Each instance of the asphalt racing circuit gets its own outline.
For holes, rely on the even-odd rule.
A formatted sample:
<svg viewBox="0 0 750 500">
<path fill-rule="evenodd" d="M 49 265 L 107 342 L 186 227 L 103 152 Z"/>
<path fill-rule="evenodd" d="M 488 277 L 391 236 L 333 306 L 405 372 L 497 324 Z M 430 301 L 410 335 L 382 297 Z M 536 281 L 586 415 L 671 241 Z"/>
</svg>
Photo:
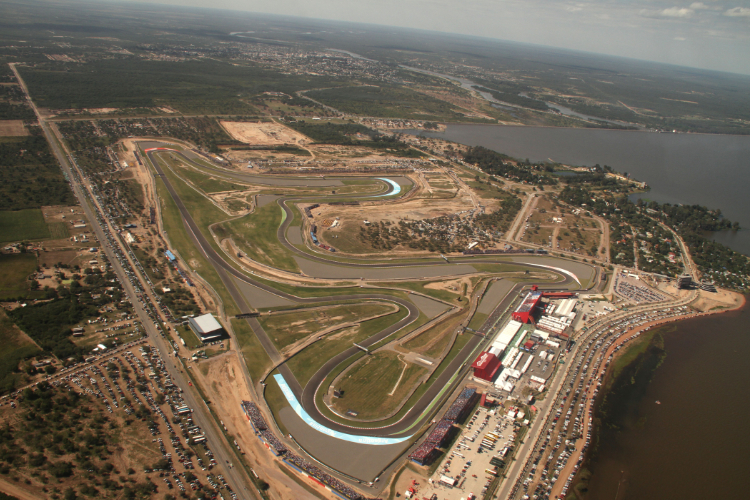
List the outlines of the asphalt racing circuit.
<svg viewBox="0 0 750 500">
<path fill-rule="evenodd" d="M 246 318 L 279 374 L 268 378 L 263 383 L 277 383 L 291 404 L 279 412 L 279 417 L 297 445 L 311 456 L 351 481 L 371 482 L 379 475 L 387 474 L 398 457 L 414 444 L 413 434 L 432 418 L 446 400 L 463 381 L 470 359 L 489 338 L 479 334 L 473 334 L 460 352 L 398 421 L 386 424 L 371 423 L 369 428 L 349 426 L 326 417 L 316 405 L 316 394 L 326 378 L 336 367 L 363 351 L 354 346 L 328 360 L 303 388 L 297 380 L 273 343 L 256 318 Z M 158 156 L 163 151 L 205 171 L 246 183 L 292 187 L 325 187 L 342 185 L 340 178 L 313 178 L 248 174 L 193 162 L 194 154 L 173 149 L 170 144 L 143 140 L 139 145 L 173 199 L 182 217 L 185 228 L 193 243 L 204 255 L 243 314 L 251 313 L 267 304 L 316 305 L 335 301 L 374 300 L 396 304 L 408 311 L 406 317 L 358 344 L 366 349 L 398 332 L 417 320 L 426 301 L 438 302 L 423 296 L 413 302 L 396 296 L 380 293 L 357 293 L 308 298 L 285 293 L 239 269 L 229 257 L 218 253 L 201 231 L 159 163 Z M 534 269 L 555 273 L 561 279 L 546 289 L 582 289 L 581 280 L 596 284 L 597 272 L 593 266 L 551 257 L 523 255 L 503 256 L 475 256 L 446 259 L 428 258 L 408 262 L 343 259 L 302 250 L 286 238 L 294 214 L 288 204 L 300 200 L 325 202 L 325 194 L 308 196 L 279 197 L 274 200 L 286 214 L 277 232 L 278 239 L 294 257 L 306 278 L 376 279 L 452 277 L 478 273 L 473 264 L 501 264 L 517 266 L 519 271 Z M 373 183 L 382 185 L 382 190 L 373 194 L 345 197 L 387 204 L 399 198 L 399 186 L 409 186 L 411 180 L 402 176 L 372 177 Z M 520 282 L 503 290 L 504 298 L 495 301 L 486 321 L 479 331 L 486 332 L 496 324 L 517 297 L 523 287 L 532 284 Z"/>
</svg>

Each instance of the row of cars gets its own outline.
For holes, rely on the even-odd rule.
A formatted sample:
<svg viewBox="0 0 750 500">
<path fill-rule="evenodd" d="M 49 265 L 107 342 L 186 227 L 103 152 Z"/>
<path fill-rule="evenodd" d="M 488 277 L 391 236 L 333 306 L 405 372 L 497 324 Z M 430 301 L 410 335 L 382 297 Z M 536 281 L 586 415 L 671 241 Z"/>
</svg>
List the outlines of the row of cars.
<svg viewBox="0 0 750 500">
<path fill-rule="evenodd" d="M 584 444 L 562 490 L 564 496 L 581 464 L 591 439 L 592 403 L 598 394 L 602 378 L 612 356 L 605 363 L 604 356 L 609 348 L 625 334 L 652 321 L 674 320 L 691 312 L 685 305 L 661 310 L 640 313 L 634 316 L 623 318 L 610 324 L 603 323 L 597 328 L 591 330 L 581 342 L 587 342 L 581 346 L 574 368 L 568 374 L 555 402 L 556 411 L 549 414 L 545 427 L 546 432 L 541 434 L 535 446 L 531 461 L 526 466 L 513 490 L 512 499 L 519 490 L 528 491 L 533 485 L 537 477 L 537 470 L 543 460 L 543 469 L 531 496 L 525 494 L 523 498 L 547 499 L 572 455 L 577 440 L 583 438 L 585 412 L 588 407 L 588 425 Z M 640 336 L 639 331 L 626 339 L 629 341 Z M 615 351 L 623 347 L 618 346 Z"/>
</svg>

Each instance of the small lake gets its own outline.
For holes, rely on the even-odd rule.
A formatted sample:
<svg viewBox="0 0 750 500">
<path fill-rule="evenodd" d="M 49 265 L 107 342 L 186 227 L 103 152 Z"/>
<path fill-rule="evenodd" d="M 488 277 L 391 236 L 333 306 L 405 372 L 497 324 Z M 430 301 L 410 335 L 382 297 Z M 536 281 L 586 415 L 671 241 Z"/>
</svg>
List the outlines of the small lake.
<svg viewBox="0 0 750 500">
<path fill-rule="evenodd" d="M 724 215 L 733 221 L 737 220 L 744 229 L 738 232 L 727 232 L 714 235 L 714 239 L 728 245 L 738 251 L 750 256 L 750 136 L 661 133 L 638 131 L 461 124 L 449 124 L 444 132 L 406 131 L 415 134 L 445 139 L 468 145 L 480 145 L 511 156 L 536 162 L 549 160 L 572 165 L 609 165 L 617 171 L 630 173 L 633 178 L 647 182 L 651 188 L 649 192 L 633 197 L 662 202 L 704 205 L 712 209 L 720 209 Z"/>
</svg>

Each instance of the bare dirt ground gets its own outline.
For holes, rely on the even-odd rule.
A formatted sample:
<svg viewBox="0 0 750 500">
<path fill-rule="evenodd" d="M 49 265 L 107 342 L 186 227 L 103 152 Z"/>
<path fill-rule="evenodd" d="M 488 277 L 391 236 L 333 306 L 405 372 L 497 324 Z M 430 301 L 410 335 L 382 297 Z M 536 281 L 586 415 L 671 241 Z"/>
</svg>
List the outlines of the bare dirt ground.
<svg viewBox="0 0 750 500">
<path fill-rule="evenodd" d="M 701 312 L 714 311 L 721 309 L 732 309 L 738 307 L 744 302 L 744 298 L 740 294 L 722 289 L 717 289 L 717 293 L 713 293 L 702 290 L 699 291 L 697 300 L 691 304 L 693 308 Z"/>
<path fill-rule="evenodd" d="M 22 120 L 0 120 L 0 137 L 13 136 L 27 136 L 28 132 L 24 126 Z"/>
<path fill-rule="evenodd" d="M 474 291 L 475 280 L 472 280 L 469 276 L 456 279 L 448 280 L 442 280 L 426 284 L 425 288 L 437 290 L 442 290 L 457 293 L 461 293 L 467 296 L 471 296 Z M 466 294 L 463 293 L 463 287 L 466 286 Z"/>
<path fill-rule="evenodd" d="M 227 430 L 235 439 L 245 453 L 245 459 L 261 478 L 273 486 L 269 491 L 271 499 L 294 500 L 311 497 L 310 493 L 293 481 L 279 469 L 280 463 L 255 435 L 240 406 L 241 400 L 253 400 L 235 351 L 199 362 L 194 374 L 208 393 L 212 394 L 211 402 L 217 413 L 223 416 L 223 422 Z M 324 490 L 319 489 L 320 494 L 325 495 Z"/>
<path fill-rule="evenodd" d="M 234 139 L 248 144 L 257 145 L 280 145 L 293 143 L 296 144 L 303 144 L 309 141 L 307 137 L 289 128 L 277 123 L 232 122 L 228 121 L 221 121 L 220 123 L 224 128 Z"/>
</svg>

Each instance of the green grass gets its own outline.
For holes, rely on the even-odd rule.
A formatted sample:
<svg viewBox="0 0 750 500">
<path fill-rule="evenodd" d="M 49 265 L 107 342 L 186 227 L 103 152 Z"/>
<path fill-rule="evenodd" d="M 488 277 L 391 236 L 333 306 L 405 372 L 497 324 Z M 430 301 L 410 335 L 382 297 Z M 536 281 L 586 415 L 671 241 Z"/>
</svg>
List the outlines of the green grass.
<svg viewBox="0 0 750 500">
<path fill-rule="evenodd" d="M 277 230 L 282 222 L 284 212 L 278 204 L 270 203 L 262 207 L 257 207 L 254 212 L 246 216 L 223 223 L 214 229 L 220 237 L 231 236 L 240 249 L 251 259 L 260 263 L 276 268 L 293 272 L 299 272 L 299 268 L 292 255 L 277 239 Z"/>
<path fill-rule="evenodd" d="M 53 223 L 48 223 L 47 225 L 52 239 L 66 239 L 70 237 L 68 228 L 68 224 L 61 222 L 55 222 Z"/>
<path fill-rule="evenodd" d="M 28 240 L 37 240 L 50 238 L 50 231 L 44 219 L 41 209 L 28 209 L 16 211 L 0 211 L 0 242 L 12 242 Z"/>
<path fill-rule="evenodd" d="M 178 170 L 179 175 L 190 181 L 197 187 L 206 193 L 220 192 L 241 190 L 247 188 L 245 184 L 237 182 L 238 183 L 229 182 L 207 174 L 202 173 L 190 168 L 183 167 Z M 169 162 L 174 165 L 177 162 Z"/>
<path fill-rule="evenodd" d="M 0 394 L 4 394 L 11 391 L 22 382 L 22 374 L 17 369 L 21 361 L 37 355 L 42 352 L 31 340 L 16 327 L 6 313 L 4 309 L 0 308 L 0 337 L 3 347 L 0 351 Z"/>
<path fill-rule="evenodd" d="M 246 362 L 247 368 L 253 381 L 258 382 L 262 376 L 271 366 L 271 361 L 252 330 L 246 320 L 231 319 L 231 324 L 239 345 L 239 349 Z"/>
<path fill-rule="evenodd" d="M 344 398 L 334 400 L 334 406 L 339 413 L 344 413 L 350 409 L 358 413 L 358 419 L 368 419 L 381 418 L 393 412 L 414 387 L 418 380 L 427 373 L 427 369 L 414 364 L 409 364 L 404 371 L 404 364 L 395 352 L 389 351 L 380 351 L 359 361 L 344 377 L 337 388 L 344 391 Z M 393 390 L 398 381 L 398 387 Z"/>
<path fill-rule="evenodd" d="M 186 346 L 190 349 L 195 349 L 201 346 L 202 343 L 191 329 L 183 325 L 184 326 L 179 326 L 175 329 L 179 335 L 185 342 Z"/>
<path fill-rule="evenodd" d="M 267 381 L 263 396 L 272 412 L 275 420 L 280 429 L 285 436 L 289 434 L 280 417 L 280 410 L 284 408 L 290 407 L 288 400 L 281 390 L 273 376 L 269 376 L 266 381 Z M 272 375 L 278 373 L 278 371 L 274 371 Z"/>
<path fill-rule="evenodd" d="M 364 303 L 366 304 L 350 304 L 335 306 L 326 309 L 309 311 L 304 309 L 291 311 L 287 313 L 273 315 L 260 318 L 261 325 L 279 350 L 317 332 L 334 326 L 393 311 L 391 306 L 383 304 Z"/>
<path fill-rule="evenodd" d="M 470 339 L 470 335 L 464 334 L 457 337 L 449 352 L 435 371 L 426 382 L 422 384 L 416 389 L 403 406 L 401 410 L 391 417 L 386 419 L 380 420 L 376 424 L 364 422 L 360 422 L 344 419 L 329 410 L 322 400 L 323 391 L 319 391 L 316 395 L 316 400 L 322 413 L 332 420 L 349 425 L 354 427 L 365 428 L 376 426 L 385 426 L 396 422 L 402 418 L 406 411 L 414 405 L 425 392 L 435 381 L 457 355 Z M 337 375 L 345 368 L 341 366 L 332 371 L 320 387 L 328 387 L 332 382 L 334 377 Z M 353 361 L 364 355 L 363 352 L 359 357 L 355 357 Z"/>
<path fill-rule="evenodd" d="M 471 320 L 468 326 L 473 329 L 477 330 L 483 325 L 486 320 L 488 316 L 487 314 L 477 312 Z"/>
<path fill-rule="evenodd" d="M 353 343 L 358 343 L 394 324 L 408 315 L 408 311 L 401 306 L 398 312 L 393 314 L 361 323 L 359 326 L 341 331 L 311 345 L 298 354 L 287 361 L 287 365 L 294 374 L 300 385 L 304 387 L 313 375 L 331 358 L 351 347 Z"/>
<path fill-rule="evenodd" d="M 37 260 L 35 254 L 24 253 L 22 254 L 0 254 L 0 297 L 13 297 L 25 295 L 29 294 L 29 281 L 26 279 L 37 269 Z"/>
<path fill-rule="evenodd" d="M 162 204 L 162 209 L 161 213 L 165 231 L 170 242 L 179 252 L 182 257 L 190 264 L 191 268 L 197 271 L 203 279 L 209 282 L 219 295 L 227 314 L 235 314 L 239 311 L 215 270 L 192 243 L 183 224 L 182 218 L 177 207 L 163 183 L 157 180 L 156 184 L 158 194 Z"/>
</svg>

